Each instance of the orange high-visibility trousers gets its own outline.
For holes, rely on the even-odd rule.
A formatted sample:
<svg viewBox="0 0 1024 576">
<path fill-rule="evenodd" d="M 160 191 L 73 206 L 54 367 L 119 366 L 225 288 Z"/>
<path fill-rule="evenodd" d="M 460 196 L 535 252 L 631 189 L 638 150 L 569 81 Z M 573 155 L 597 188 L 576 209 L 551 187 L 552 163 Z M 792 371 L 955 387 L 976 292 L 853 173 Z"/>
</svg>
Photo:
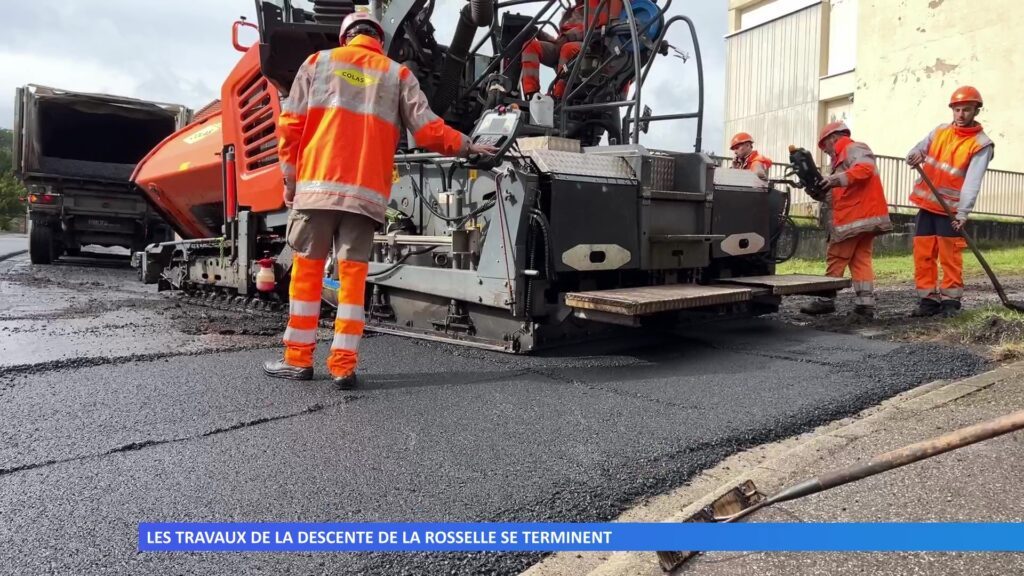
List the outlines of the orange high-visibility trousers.
<svg viewBox="0 0 1024 576">
<path fill-rule="evenodd" d="M 918 296 L 923 300 L 945 301 L 950 300 L 958 301 L 962 298 L 964 290 L 962 252 L 967 242 L 954 230 L 947 216 L 921 210 L 915 220 L 916 226 L 914 244 L 915 282 Z M 942 279 L 940 285 L 938 273 L 940 265 L 942 270 Z"/>
<path fill-rule="evenodd" d="M 534 39 L 526 43 L 521 57 L 522 65 L 522 86 L 524 95 L 540 92 L 540 67 L 542 63 L 547 66 L 555 68 L 556 74 L 563 76 L 555 82 L 553 90 L 553 98 L 560 99 L 564 94 L 568 72 L 567 63 L 579 54 L 582 46 L 581 42 L 565 42 L 559 50 L 556 44 Z"/>
<path fill-rule="evenodd" d="M 283 340 L 285 347 L 285 362 L 292 366 L 313 367 L 323 283 L 325 262 L 333 244 L 337 261 L 339 288 L 333 340 L 327 366 L 332 376 L 337 377 L 354 373 L 358 362 L 358 348 L 364 326 L 365 287 L 375 221 L 363 215 L 335 210 L 293 210 L 289 216 L 287 238 L 294 253 L 289 292 L 289 321 Z"/>
<path fill-rule="evenodd" d="M 873 249 L 874 233 L 864 233 L 843 241 L 830 243 L 827 250 L 827 266 L 826 275 L 830 277 L 842 278 L 847 268 L 850 270 L 855 297 L 854 301 L 855 305 L 874 308 L 875 304 L 873 288 Z"/>
</svg>

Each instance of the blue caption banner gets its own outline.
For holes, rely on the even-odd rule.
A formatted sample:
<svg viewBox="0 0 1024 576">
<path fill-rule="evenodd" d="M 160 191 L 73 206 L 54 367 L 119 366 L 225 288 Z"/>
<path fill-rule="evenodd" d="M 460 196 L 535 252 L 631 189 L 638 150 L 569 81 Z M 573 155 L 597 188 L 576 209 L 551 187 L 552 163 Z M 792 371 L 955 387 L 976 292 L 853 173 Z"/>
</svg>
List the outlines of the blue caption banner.
<svg viewBox="0 0 1024 576">
<path fill-rule="evenodd" d="M 400 552 L 435 551 L 493 552 L 528 551 L 733 551 L 1024 552 L 1024 523 L 767 523 L 727 524 L 681 523 L 232 523 L 140 523 L 138 546 L 141 552 Z"/>
</svg>

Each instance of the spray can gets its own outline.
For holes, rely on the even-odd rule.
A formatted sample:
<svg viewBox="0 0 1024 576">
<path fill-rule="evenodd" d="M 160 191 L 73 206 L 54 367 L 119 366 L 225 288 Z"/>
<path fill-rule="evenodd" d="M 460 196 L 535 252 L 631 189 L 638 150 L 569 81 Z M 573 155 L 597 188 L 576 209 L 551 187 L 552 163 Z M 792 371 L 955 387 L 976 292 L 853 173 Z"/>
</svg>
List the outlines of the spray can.
<svg viewBox="0 0 1024 576">
<path fill-rule="evenodd" d="M 256 275 L 256 289 L 261 292 L 271 292 L 275 290 L 276 286 L 276 281 L 274 271 L 274 260 L 270 258 L 264 258 L 257 261 L 260 267 Z"/>
</svg>

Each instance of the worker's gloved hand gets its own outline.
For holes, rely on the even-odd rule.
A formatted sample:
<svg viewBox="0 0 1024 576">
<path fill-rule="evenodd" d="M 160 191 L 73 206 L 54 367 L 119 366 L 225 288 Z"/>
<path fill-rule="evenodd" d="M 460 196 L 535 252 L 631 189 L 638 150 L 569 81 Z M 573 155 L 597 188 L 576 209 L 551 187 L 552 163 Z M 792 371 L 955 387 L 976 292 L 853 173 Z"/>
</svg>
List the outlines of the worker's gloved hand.
<svg viewBox="0 0 1024 576">
<path fill-rule="evenodd" d="M 840 186 L 840 182 L 839 177 L 836 173 L 832 175 L 824 176 L 823 181 L 822 188 L 825 190 L 829 190 L 838 186 Z"/>
<path fill-rule="evenodd" d="M 920 165 L 924 160 L 924 154 L 919 151 L 914 150 L 910 152 L 907 157 L 906 161 L 909 166 L 914 167 Z"/>
<path fill-rule="evenodd" d="M 283 192 L 283 199 L 286 207 L 291 208 L 294 202 L 295 192 L 294 188 L 286 185 Z"/>
<path fill-rule="evenodd" d="M 498 148 L 494 146 L 476 143 L 470 143 L 466 154 L 470 156 L 476 155 L 493 156 L 497 154 Z"/>
<path fill-rule="evenodd" d="M 959 233 L 963 231 L 966 223 L 964 220 L 954 219 L 952 222 L 952 226 L 953 230 Z"/>
</svg>

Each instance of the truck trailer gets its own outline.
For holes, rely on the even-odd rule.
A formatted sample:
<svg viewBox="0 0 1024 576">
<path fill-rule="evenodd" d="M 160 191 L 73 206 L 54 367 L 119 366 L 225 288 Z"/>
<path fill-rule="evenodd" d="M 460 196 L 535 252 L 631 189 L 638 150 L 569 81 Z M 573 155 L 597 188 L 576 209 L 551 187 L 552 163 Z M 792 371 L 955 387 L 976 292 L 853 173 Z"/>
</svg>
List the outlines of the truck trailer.
<svg viewBox="0 0 1024 576">
<path fill-rule="evenodd" d="M 159 103 L 108 95 L 77 92 L 36 85 L 27 85 L 16 90 L 13 158 L 16 175 L 23 181 L 28 193 L 29 252 L 33 264 L 48 264 L 65 254 L 75 257 L 84 245 L 117 246 L 138 252 L 151 243 L 170 239 L 169 229 L 130 180 L 135 165 L 159 142 L 185 125 L 191 112 L 183 106 Z"/>
</svg>

